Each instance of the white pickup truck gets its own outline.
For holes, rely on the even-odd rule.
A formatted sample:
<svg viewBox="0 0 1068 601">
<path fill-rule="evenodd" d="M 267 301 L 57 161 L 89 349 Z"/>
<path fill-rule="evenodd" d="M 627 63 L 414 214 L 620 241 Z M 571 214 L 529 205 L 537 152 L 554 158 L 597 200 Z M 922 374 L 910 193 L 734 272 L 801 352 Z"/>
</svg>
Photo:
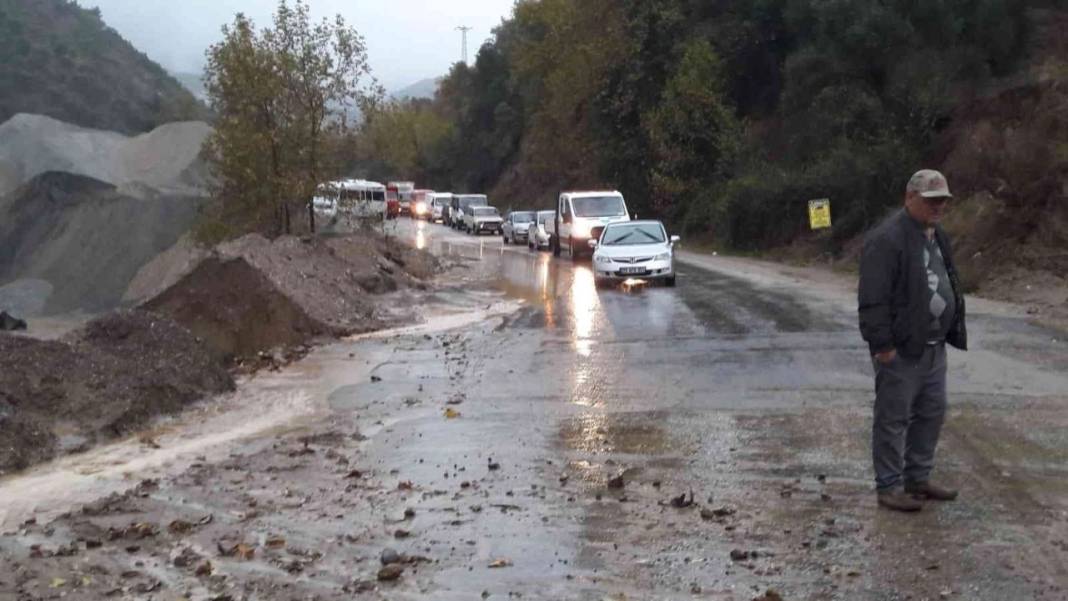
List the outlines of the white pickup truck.
<svg viewBox="0 0 1068 601">
<path fill-rule="evenodd" d="M 572 259 L 593 253 L 587 241 L 598 238 L 607 224 L 629 221 L 630 218 L 623 195 L 617 191 L 572 191 L 561 193 L 558 200 L 555 219 L 547 224 L 550 236 L 550 245 L 555 256 L 560 256 L 565 250 Z"/>
</svg>

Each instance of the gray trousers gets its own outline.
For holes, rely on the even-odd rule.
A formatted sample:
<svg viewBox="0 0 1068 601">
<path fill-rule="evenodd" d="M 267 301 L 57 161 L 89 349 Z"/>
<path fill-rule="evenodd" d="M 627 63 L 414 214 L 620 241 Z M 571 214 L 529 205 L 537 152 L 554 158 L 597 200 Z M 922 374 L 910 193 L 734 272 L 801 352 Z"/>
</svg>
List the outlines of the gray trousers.
<svg viewBox="0 0 1068 601">
<path fill-rule="evenodd" d="M 876 395 L 872 437 L 873 458 L 877 488 L 881 490 L 899 486 L 903 479 L 907 482 L 926 482 L 933 467 L 935 453 L 947 406 L 946 381 L 946 349 L 944 343 L 926 347 L 922 356 L 915 359 L 899 356 L 885 366 L 874 359 Z"/>
</svg>

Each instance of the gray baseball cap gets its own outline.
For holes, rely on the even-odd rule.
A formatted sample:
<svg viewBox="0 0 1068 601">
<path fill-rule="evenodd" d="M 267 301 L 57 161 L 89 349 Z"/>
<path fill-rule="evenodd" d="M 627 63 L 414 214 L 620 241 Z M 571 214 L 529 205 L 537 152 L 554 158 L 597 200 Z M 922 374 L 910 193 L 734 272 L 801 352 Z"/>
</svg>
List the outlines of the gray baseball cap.
<svg viewBox="0 0 1068 601">
<path fill-rule="evenodd" d="M 923 198 L 937 198 L 941 197 L 952 198 L 947 181 L 943 174 L 938 171 L 932 170 L 921 170 L 914 174 L 907 184 L 907 191 L 919 193 Z"/>
</svg>

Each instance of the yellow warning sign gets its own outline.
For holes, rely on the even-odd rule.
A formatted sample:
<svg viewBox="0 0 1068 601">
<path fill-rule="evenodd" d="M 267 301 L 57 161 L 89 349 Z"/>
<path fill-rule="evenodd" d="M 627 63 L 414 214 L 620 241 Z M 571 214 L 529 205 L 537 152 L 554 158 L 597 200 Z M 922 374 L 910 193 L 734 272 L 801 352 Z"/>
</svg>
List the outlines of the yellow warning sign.
<svg viewBox="0 0 1068 601">
<path fill-rule="evenodd" d="M 830 199 L 809 200 L 809 209 L 810 225 L 811 229 L 823 229 L 832 227 Z"/>
</svg>

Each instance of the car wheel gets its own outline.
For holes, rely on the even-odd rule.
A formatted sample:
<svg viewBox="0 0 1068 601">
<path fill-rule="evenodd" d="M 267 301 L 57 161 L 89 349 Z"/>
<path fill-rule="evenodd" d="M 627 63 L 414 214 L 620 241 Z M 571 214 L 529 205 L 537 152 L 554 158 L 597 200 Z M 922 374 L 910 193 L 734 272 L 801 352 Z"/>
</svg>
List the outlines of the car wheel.
<svg viewBox="0 0 1068 601">
<path fill-rule="evenodd" d="M 550 237 L 550 246 L 554 257 L 561 257 L 561 250 L 559 240 L 555 234 Z"/>
<path fill-rule="evenodd" d="M 666 287 L 675 287 L 676 285 L 676 277 L 677 276 L 673 275 L 668 278 L 666 278 L 664 282 Z"/>
<path fill-rule="evenodd" d="M 578 254 L 575 247 L 573 239 L 569 237 L 569 247 L 568 251 L 569 257 L 572 261 L 578 261 Z"/>
</svg>

